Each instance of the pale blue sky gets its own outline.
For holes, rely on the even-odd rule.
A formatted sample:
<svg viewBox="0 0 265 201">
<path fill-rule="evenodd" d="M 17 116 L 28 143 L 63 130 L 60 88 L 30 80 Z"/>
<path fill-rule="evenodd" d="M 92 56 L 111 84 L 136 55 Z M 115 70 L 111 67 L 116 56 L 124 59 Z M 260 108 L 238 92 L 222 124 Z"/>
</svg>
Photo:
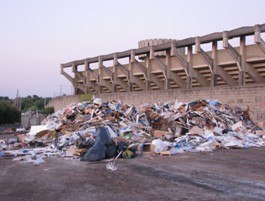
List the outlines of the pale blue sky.
<svg viewBox="0 0 265 201">
<path fill-rule="evenodd" d="M 0 96 L 15 97 L 17 88 L 22 97 L 35 94 L 39 96 L 52 97 L 60 94 L 60 87 L 63 93 L 70 94 L 70 84 L 60 73 L 60 64 L 74 60 L 137 48 L 139 40 L 152 38 L 163 38 L 182 39 L 195 36 L 200 36 L 214 32 L 229 30 L 243 26 L 251 26 L 265 23 L 265 0 L 221 0 L 217 1 L 209 0 L 188 0 L 182 1 L 174 0 L 105 0 L 8 0 L 0 0 L 0 76 Z"/>
</svg>

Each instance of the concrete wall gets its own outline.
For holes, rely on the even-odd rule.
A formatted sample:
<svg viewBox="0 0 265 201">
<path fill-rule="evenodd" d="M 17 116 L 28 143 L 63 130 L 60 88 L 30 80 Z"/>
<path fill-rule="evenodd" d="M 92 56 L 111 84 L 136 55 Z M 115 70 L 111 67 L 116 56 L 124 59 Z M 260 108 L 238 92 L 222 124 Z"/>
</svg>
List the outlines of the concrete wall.
<svg viewBox="0 0 265 201">
<path fill-rule="evenodd" d="M 168 101 L 177 99 L 179 101 L 189 102 L 194 100 L 201 99 L 216 99 L 223 103 L 226 103 L 233 106 L 239 106 L 245 110 L 249 105 L 251 112 L 251 118 L 255 121 L 265 121 L 265 84 L 254 84 L 252 85 L 231 87 L 227 86 L 220 86 L 212 88 L 211 87 L 207 88 L 198 87 L 191 90 L 178 89 L 170 90 L 143 91 L 136 92 L 130 92 L 110 93 L 98 94 L 94 97 L 102 97 L 105 101 L 110 100 L 118 99 L 123 101 L 126 103 L 138 106 L 143 103 L 147 102 L 152 103 L 159 101 Z M 48 106 L 53 106 L 55 109 L 55 111 L 60 109 L 72 103 L 81 101 L 79 96 L 61 96 L 53 99 L 49 102 Z"/>
<path fill-rule="evenodd" d="M 255 121 L 265 121 L 265 84 L 253 84 L 255 85 L 239 86 L 236 87 L 222 86 L 211 88 L 194 88 L 191 90 L 185 90 L 181 89 L 169 90 L 146 91 L 132 92 L 128 93 L 124 92 L 118 93 L 111 93 L 99 94 L 95 97 L 100 97 L 106 100 L 117 99 L 122 100 L 126 103 L 131 104 L 137 106 L 143 103 L 148 102 L 152 103 L 158 101 L 168 101 L 177 99 L 179 101 L 189 102 L 190 101 L 200 99 L 216 99 L 223 103 L 226 103 L 233 106 L 239 106 L 245 110 L 249 105 L 251 112 L 251 118 Z"/>
<path fill-rule="evenodd" d="M 76 103 L 80 102 L 80 96 L 78 95 L 73 95 L 69 96 L 60 96 L 56 97 L 49 101 L 49 102 L 46 107 L 54 107 L 55 112 L 56 111 L 63 108 L 68 105 L 72 103 Z"/>
<path fill-rule="evenodd" d="M 40 125 L 43 119 L 45 119 L 46 116 L 44 114 L 34 111 L 28 111 L 24 113 L 22 113 L 21 118 L 21 127 L 28 129 L 29 128 L 32 126 L 36 125 Z"/>
</svg>

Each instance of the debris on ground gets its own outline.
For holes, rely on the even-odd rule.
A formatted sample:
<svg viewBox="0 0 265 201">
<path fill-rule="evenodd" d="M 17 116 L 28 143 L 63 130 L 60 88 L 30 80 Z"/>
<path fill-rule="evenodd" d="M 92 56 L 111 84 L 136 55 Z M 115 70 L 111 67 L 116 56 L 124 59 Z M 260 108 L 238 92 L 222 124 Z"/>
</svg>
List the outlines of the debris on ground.
<svg viewBox="0 0 265 201">
<path fill-rule="evenodd" d="M 79 159 L 82 161 L 98 161 L 106 159 L 112 159 L 115 161 L 108 165 L 108 169 L 116 171 L 115 162 L 118 156 L 127 159 L 132 158 L 139 155 L 143 156 L 147 153 L 153 155 L 170 155 L 187 152 L 213 151 L 220 148 L 230 149 L 233 148 L 244 148 L 265 146 L 265 137 L 264 122 L 260 122 L 256 125 L 250 118 L 249 109 L 243 110 L 238 107 L 232 107 L 226 104 L 223 104 L 216 100 L 197 100 L 190 102 L 181 102 L 175 101 L 141 104 L 139 108 L 126 104 L 121 101 L 115 100 L 104 102 L 100 97 L 93 100 L 70 105 L 58 111 L 44 119 L 42 125 L 32 126 L 29 132 L 25 134 L 18 133 L 15 138 L 4 140 L 0 140 L 0 156 L 10 156 L 15 157 L 14 160 L 37 165 L 44 163 L 44 157 L 61 157 L 75 159 Z"/>
</svg>

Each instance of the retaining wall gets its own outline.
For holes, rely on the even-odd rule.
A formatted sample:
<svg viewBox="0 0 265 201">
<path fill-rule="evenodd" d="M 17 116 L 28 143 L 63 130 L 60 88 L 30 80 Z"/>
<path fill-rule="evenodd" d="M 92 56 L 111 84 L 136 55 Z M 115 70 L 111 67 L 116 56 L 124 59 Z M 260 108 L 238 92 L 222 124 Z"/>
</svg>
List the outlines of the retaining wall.
<svg viewBox="0 0 265 201">
<path fill-rule="evenodd" d="M 80 96 L 78 95 L 73 95 L 69 96 L 60 96 L 56 97 L 49 101 L 49 102 L 46 107 L 54 107 L 55 112 L 56 111 L 63 108 L 68 105 L 72 103 L 76 103 L 80 101 Z"/>
<path fill-rule="evenodd" d="M 166 101 L 173 100 L 177 99 L 178 101 L 189 102 L 193 100 L 202 99 L 217 99 L 222 103 L 226 103 L 233 106 L 239 106 L 245 110 L 249 105 L 251 113 L 250 112 L 251 118 L 255 121 L 265 121 L 265 84 L 256 84 L 238 87 L 240 86 L 234 87 L 224 86 L 204 88 L 194 88 L 191 90 L 184 90 L 180 89 L 176 90 L 168 90 L 146 91 L 132 92 L 128 93 L 124 92 L 118 93 L 113 93 L 97 94 L 96 97 L 100 97 L 105 100 L 116 99 L 122 100 L 126 103 L 131 104 L 137 106 L 143 103 L 149 102 L 151 103 L 159 101 Z"/>
<path fill-rule="evenodd" d="M 255 121 L 265 121 L 265 84 L 254 84 L 252 85 L 231 87 L 227 86 L 223 86 L 204 88 L 194 88 L 191 90 L 176 89 L 172 90 L 165 90 L 130 92 L 108 93 L 96 94 L 95 97 L 101 97 L 106 101 L 116 99 L 124 101 L 126 103 L 138 106 L 143 103 L 147 102 L 151 103 L 159 101 L 168 101 L 177 99 L 179 101 L 188 102 L 199 99 L 216 99 L 223 103 L 226 103 L 233 106 L 239 106 L 245 110 L 249 105 L 251 113 L 250 112 L 251 118 Z M 55 109 L 55 111 L 62 108 L 71 103 L 80 101 L 80 97 L 77 95 L 75 96 L 65 96 L 57 97 L 53 99 L 49 102 L 48 106 L 53 106 Z"/>
</svg>

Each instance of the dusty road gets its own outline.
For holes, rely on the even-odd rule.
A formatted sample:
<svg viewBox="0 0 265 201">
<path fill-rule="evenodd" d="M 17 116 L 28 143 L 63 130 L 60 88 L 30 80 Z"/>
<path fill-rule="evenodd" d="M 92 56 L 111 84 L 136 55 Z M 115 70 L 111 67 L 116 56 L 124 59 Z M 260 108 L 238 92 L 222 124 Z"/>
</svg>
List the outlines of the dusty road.
<svg viewBox="0 0 265 201">
<path fill-rule="evenodd" d="M 91 200 L 108 201 L 173 200 L 265 200 L 265 147 L 261 148 L 257 148 L 230 150 L 219 150 L 215 152 L 201 153 L 189 153 L 171 156 L 171 157 L 164 156 L 164 157 L 157 156 L 153 159 L 144 157 L 126 160 L 119 159 L 117 163 L 119 169 L 115 172 L 110 172 L 105 169 L 106 162 L 90 163 L 53 158 L 54 159 L 46 159 L 46 163 L 38 166 L 30 164 L 22 164 L 18 162 L 13 162 L 10 158 L 0 157 L 0 201 L 47 201 L 51 200 L 62 201 L 86 201 Z"/>
</svg>

